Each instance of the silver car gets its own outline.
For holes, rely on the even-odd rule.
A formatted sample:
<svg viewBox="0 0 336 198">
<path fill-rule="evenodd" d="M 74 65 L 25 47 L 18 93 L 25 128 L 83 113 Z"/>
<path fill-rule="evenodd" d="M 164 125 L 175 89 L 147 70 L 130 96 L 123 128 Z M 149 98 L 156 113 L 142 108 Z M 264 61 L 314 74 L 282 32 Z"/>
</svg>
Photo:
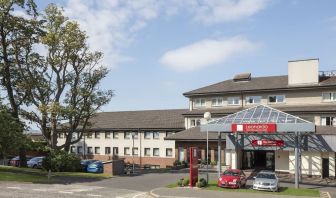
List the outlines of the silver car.
<svg viewBox="0 0 336 198">
<path fill-rule="evenodd" d="M 31 159 L 28 161 L 27 162 L 27 166 L 31 168 L 42 168 L 42 162 L 45 157 L 43 156 L 39 157 L 35 157 Z"/>
<path fill-rule="evenodd" d="M 257 174 L 257 176 L 253 178 L 255 179 L 253 183 L 253 189 L 258 190 L 274 191 L 274 192 L 279 190 L 279 180 L 275 172 L 267 171 L 262 171 Z"/>
</svg>

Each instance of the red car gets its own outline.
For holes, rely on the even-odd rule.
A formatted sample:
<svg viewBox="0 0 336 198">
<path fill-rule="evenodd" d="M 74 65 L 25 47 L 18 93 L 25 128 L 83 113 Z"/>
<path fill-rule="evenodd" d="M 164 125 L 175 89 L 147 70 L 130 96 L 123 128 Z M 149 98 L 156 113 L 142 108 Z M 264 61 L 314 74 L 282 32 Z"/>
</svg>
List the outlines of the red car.
<svg viewBox="0 0 336 198">
<path fill-rule="evenodd" d="M 238 169 L 229 169 L 225 171 L 224 172 L 220 178 L 219 177 L 218 184 L 216 184 L 220 187 L 239 188 L 246 185 L 247 178 L 246 177 L 243 171 Z"/>
</svg>

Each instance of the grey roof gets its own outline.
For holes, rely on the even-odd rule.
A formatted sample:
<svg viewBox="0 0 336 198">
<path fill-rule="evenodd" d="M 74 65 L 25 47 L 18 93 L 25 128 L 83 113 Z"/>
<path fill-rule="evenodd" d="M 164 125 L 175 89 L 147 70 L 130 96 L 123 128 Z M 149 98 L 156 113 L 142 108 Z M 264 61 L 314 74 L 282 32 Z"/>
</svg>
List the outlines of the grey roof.
<svg viewBox="0 0 336 198">
<path fill-rule="evenodd" d="M 270 107 L 268 106 L 262 105 L 258 105 L 238 112 L 221 118 L 211 120 L 208 124 L 230 124 L 234 123 L 238 124 L 247 123 L 310 123 L 310 122 L 295 116 L 286 113 Z"/>
<path fill-rule="evenodd" d="M 202 141 L 206 140 L 206 133 L 200 131 L 200 127 L 193 127 L 188 129 L 187 129 L 164 138 L 166 140 L 172 140 L 189 141 Z M 211 132 L 213 133 L 209 133 L 209 140 L 211 141 L 218 140 L 218 134 Z M 223 136 L 222 134 L 222 138 L 225 138 L 224 134 Z"/>
<path fill-rule="evenodd" d="M 277 104 L 276 109 L 277 109 L 281 111 L 292 113 L 297 112 L 325 112 L 327 113 L 332 112 L 336 112 L 336 105 L 330 104 L 324 104 L 320 105 L 312 105 L 306 106 L 308 105 L 292 106 L 278 106 Z M 182 114 L 186 116 L 191 116 L 193 115 L 198 116 L 202 115 L 206 112 L 210 112 L 214 115 L 221 115 L 223 116 L 238 112 L 247 109 L 246 107 L 243 108 L 239 106 L 239 107 L 222 108 L 218 109 L 195 109 L 191 111 L 187 111 Z"/>
<path fill-rule="evenodd" d="M 288 75 L 280 76 L 258 77 L 251 77 L 251 81 L 240 81 L 236 82 L 231 79 L 197 89 L 184 93 L 185 96 L 199 95 L 208 94 L 229 93 L 245 91 L 259 91 L 263 90 L 286 89 L 297 89 L 301 87 L 299 86 L 292 87 L 288 85 Z M 320 83 L 316 85 L 302 86 L 302 88 L 313 87 L 336 86 L 336 77 L 328 77 L 326 78 L 320 78 Z"/>
<path fill-rule="evenodd" d="M 109 112 L 105 112 L 97 113 L 90 121 L 92 125 L 91 129 L 99 130 L 110 129 L 108 130 L 118 129 L 122 130 L 123 129 L 173 129 L 180 130 L 184 129 L 184 118 L 182 114 L 188 110 L 185 109 L 172 109 L 168 110 L 154 110 L 132 111 Z"/>
</svg>

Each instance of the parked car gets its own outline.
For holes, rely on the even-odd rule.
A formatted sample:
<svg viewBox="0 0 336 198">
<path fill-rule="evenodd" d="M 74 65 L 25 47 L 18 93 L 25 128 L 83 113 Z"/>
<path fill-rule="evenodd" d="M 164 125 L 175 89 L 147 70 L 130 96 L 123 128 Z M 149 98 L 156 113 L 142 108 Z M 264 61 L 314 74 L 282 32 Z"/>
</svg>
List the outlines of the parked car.
<svg viewBox="0 0 336 198">
<path fill-rule="evenodd" d="M 10 160 L 10 165 L 13 166 L 18 166 L 16 167 L 20 166 L 20 157 L 18 156 L 15 157 Z M 26 156 L 26 160 L 28 161 L 33 157 L 30 156 Z"/>
<path fill-rule="evenodd" d="M 104 167 L 102 161 L 98 161 L 94 162 L 88 165 L 87 168 L 87 172 L 94 173 L 103 173 L 104 171 Z"/>
<path fill-rule="evenodd" d="M 279 180 L 275 172 L 269 171 L 261 171 L 253 178 L 255 179 L 253 183 L 253 189 L 258 190 L 274 191 L 274 192 L 279 190 Z"/>
<path fill-rule="evenodd" d="M 81 160 L 80 165 L 81 163 L 82 169 L 85 173 L 87 170 L 88 165 L 94 162 L 99 161 L 97 160 Z"/>
<path fill-rule="evenodd" d="M 239 188 L 246 185 L 247 179 L 243 171 L 238 169 L 229 169 L 225 171 L 224 172 L 219 179 L 217 185 L 220 187 Z"/>
<path fill-rule="evenodd" d="M 27 166 L 31 168 L 42 168 L 42 162 L 45 157 L 43 156 L 38 156 L 40 157 L 35 157 L 31 159 L 28 161 L 27 162 Z"/>
</svg>

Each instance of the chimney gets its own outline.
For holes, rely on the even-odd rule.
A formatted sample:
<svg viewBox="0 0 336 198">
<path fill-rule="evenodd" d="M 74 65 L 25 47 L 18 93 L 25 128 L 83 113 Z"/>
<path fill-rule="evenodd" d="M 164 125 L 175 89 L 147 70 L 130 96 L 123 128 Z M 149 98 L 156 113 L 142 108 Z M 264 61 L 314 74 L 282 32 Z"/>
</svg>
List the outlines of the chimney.
<svg viewBox="0 0 336 198">
<path fill-rule="evenodd" d="M 291 86 L 311 85 L 318 84 L 319 80 L 319 59 L 308 59 L 306 60 L 302 60 L 288 61 L 288 85 Z"/>
</svg>

